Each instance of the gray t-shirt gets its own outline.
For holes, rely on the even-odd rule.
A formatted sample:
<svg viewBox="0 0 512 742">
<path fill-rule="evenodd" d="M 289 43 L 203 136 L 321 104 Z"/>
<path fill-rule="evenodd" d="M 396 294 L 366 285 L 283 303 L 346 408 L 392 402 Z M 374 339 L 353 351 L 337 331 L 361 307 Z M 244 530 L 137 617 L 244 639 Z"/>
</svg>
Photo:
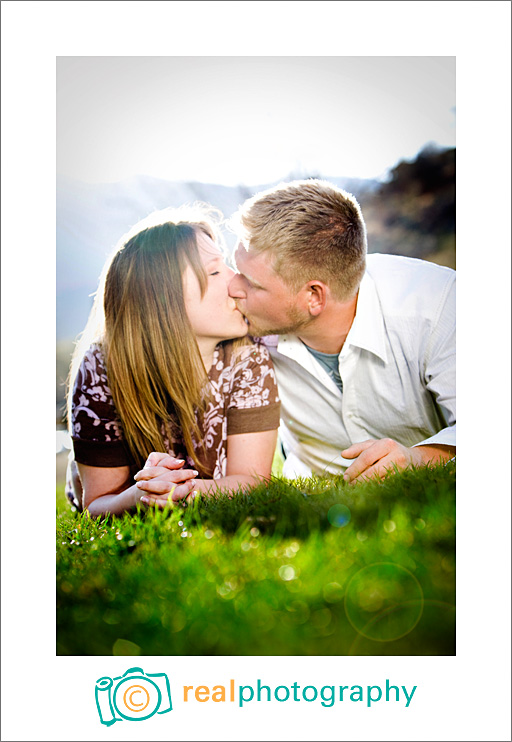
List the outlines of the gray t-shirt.
<svg viewBox="0 0 512 742">
<path fill-rule="evenodd" d="M 305 346 L 310 353 L 316 358 L 336 384 L 340 391 L 343 392 L 343 383 L 339 373 L 339 354 L 328 354 L 313 349 L 304 343 Z"/>
</svg>

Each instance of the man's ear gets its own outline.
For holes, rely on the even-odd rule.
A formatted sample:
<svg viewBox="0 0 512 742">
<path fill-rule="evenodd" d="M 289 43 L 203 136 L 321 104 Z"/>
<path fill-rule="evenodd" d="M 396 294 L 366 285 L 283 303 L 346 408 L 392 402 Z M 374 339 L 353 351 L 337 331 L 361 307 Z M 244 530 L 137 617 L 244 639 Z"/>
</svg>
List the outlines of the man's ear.
<svg viewBox="0 0 512 742">
<path fill-rule="evenodd" d="M 316 317 L 325 309 L 329 294 L 329 288 L 324 282 L 313 280 L 307 283 L 304 288 L 305 288 L 307 300 L 307 307 L 310 315 Z"/>
</svg>

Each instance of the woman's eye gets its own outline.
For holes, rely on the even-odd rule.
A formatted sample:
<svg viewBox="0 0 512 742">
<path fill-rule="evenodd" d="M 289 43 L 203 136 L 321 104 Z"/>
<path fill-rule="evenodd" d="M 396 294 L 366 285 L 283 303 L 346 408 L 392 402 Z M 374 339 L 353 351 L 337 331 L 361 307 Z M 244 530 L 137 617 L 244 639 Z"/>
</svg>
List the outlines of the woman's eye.
<svg viewBox="0 0 512 742">
<path fill-rule="evenodd" d="M 220 272 L 221 271 L 216 271 L 211 273 L 208 275 L 214 276 L 219 274 Z"/>
</svg>

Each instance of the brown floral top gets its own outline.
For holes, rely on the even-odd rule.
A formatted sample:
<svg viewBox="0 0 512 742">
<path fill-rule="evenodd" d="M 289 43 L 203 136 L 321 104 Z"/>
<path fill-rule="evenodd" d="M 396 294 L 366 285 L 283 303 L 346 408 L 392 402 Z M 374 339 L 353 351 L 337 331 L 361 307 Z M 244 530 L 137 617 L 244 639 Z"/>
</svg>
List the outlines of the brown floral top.
<svg viewBox="0 0 512 742">
<path fill-rule="evenodd" d="M 226 471 L 227 437 L 230 435 L 278 429 L 280 405 L 273 366 L 267 349 L 257 341 L 234 352 L 232 341 L 219 343 L 215 351 L 209 375 L 212 392 L 202 425 L 207 467 L 212 471 L 215 479 L 224 476 Z M 72 406 L 72 436 L 75 462 L 101 467 L 136 466 L 123 436 L 123 428 L 115 407 L 109 387 L 103 354 L 100 345 L 92 345 L 83 358 L 74 386 Z M 195 463 L 187 456 L 178 426 L 170 417 L 171 440 L 165 439 L 166 452 L 173 456 L 186 459 L 187 465 L 193 467 Z M 199 443 L 194 442 L 195 450 L 202 448 Z"/>
</svg>

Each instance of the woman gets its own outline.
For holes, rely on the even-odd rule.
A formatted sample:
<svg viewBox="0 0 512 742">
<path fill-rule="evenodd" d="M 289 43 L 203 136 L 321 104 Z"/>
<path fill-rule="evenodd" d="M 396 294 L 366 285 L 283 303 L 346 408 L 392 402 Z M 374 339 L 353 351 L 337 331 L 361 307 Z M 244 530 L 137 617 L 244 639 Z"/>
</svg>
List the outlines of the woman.
<svg viewBox="0 0 512 742">
<path fill-rule="evenodd" d="M 270 476 L 279 420 L 279 402 L 272 364 L 266 348 L 248 339 L 246 323 L 226 288 L 234 272 L 224 263 L 214 222 L 204 208 L 158 211 L 135 226 L 124 238 L 104 269 L 89 322 L 75 354 L 71 372 L 68 410 L 74 457 L 68 482 L 68 495 L 77 507 L 87 509 L 94 516 L 131 510 L 139 504 L 160 506 L 217 488 L 236 489 Z"/>
</svg>

